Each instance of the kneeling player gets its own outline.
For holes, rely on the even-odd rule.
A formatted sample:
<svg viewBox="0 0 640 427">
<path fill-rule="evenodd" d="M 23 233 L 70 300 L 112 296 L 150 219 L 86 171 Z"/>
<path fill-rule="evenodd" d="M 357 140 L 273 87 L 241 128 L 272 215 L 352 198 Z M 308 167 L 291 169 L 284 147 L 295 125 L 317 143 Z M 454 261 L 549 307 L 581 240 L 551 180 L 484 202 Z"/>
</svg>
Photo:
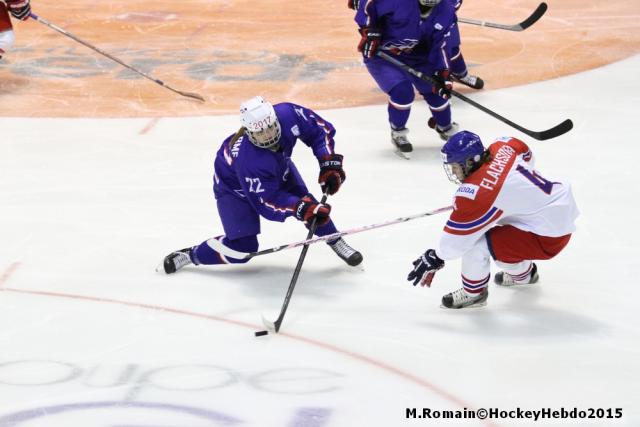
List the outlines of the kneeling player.
<svg viewBox="0 0 640 427">
<path fill-rule="evenodd" d="M 336 233 L 337 229 L 329 217 L 331 205 L 319 203 L 309 191 L 291 159 L 293 149 L 298 139 L 311 148 L 319 162 L 320 172 L 318 180 L 324 193 L 332 195 L 338 191 L 346 177 L 343 167 L 343 156 L 334 152 L 335 128 L 312 110 L 290 103 L 281 103 L 273 106 L 261 97 L 255 97 L 242 104 L 240 108 L 242 128 L 234 135 L 227 137 L 218 151 L 214 164 L 214 182 L 213 189 L 225 234 L 206 241 L 198 245 L 173 252 L 164 258 L 164 270 L 168 275 L 190 264 L 212 264 L 245 263 L 247 259 L 240 260 L 228 257 L 214 249 L 220 243 L 234 250 L 242 252 L 253 252 L 258 250 L 257 236 L 260 232 L 260 217 L 281 222 L 292 216 L 308 225 L 317 217 L 316 235 L 321 236 Z M 362 255 L 347 244 L 341 237 L 327 243 L 335 253 L 349 265 L 354 266 L 362 262 Z"/>
<path fill-rule="evenodd" d="M 547 180 L 533 168 L 532 154 L 525 142 L 509 137 L 498 139 L 486 149 L 477 135 L 466 130 L 454 135 L 441 149 L 445 169 L 450 180 L 460 185 L 454 197 L 454 210 L 446 224 L 438 247 L 427 251 L 413 263 L 414 267 L 406 280 L 429 287 L 437 270 L 443 268 L 446 260 L 462 258 L 462 288 L 446 295 L 441 299 L 444 308 L 460 308 L 485 305 L 488 297 L 487 287 L 490 277 L 490 257 L 504 270 L 495 275 L 494 282 L 503 286 L 526 285 L 538 281 L 537 265 L 531 260 L 546 260 L 554 257 L 566 246 L 575 227 L 574 222 L 579 214 L 569 184 Z"/>
</svg>

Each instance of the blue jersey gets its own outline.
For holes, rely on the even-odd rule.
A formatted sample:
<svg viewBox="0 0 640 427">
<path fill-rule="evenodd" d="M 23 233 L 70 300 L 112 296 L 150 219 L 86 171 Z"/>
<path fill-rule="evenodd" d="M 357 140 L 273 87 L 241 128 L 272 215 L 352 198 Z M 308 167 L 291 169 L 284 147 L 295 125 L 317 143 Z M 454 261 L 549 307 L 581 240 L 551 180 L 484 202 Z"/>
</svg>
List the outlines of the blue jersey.
<svg viewBox="0 0 640 427">
<path fill-rule="evenodd" d="M 281 103 L 273 106 L 281 127 L 280 148 L 277 152 L 258 147 L 251 143 L 246 135 L 242 136 L 231 146 L 232 135 L 225 139 L 217 153 L 214 165 L 214 193 L 217 200 L 230 194 L 247 200 L 261 216 L 269 220 L 281 222 L 294 214 L 295 206 L 301 196 L 294 194 L 294 186 L 305 186 L 299 177 L 295 166 L 291 160 L 292 151 L 298 139 L 311 148 L 316 158 L 320 160 L 325 156 L 334 153 L 334 140 L 335 130 L 332 124 L 324 120 L 316 113 L 311 110 L 292 103 Z"/>
<path fill-rule="evenodd" d="M 428 16 L 420 21 L 420 36 L 419 43 L 407 57 L 410 62 L 417 64 L 427 62 L 436 70 L 449 69 L 449 57 L 452 48 L 459 45 L 459 41 L 452 40 L 452 29 L 457 23 L 456 11 L 454 6 L 455 0 L 443 0 L 439 4 L 432 8 Z"/>
<path fill-rule="evenodd" d="M 374 27 L 381 31 L 382 39 L 380 45 L 381 49 L 386 50 L 397 49 L 401 51 L 406 51 L 411 49 L 418 43 L 419 35 L 419 29 L 420 13 L 417 0 L 361 0 L 354 19 L 360 28 L 367 27 Z"/>
</svg>

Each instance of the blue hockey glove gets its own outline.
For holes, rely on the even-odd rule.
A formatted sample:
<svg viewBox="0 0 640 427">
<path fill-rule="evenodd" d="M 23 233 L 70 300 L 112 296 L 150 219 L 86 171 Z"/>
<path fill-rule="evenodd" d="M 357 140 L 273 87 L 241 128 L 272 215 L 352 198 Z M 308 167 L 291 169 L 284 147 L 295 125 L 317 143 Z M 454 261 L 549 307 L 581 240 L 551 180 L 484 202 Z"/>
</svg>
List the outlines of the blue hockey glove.
<svg viewBox="0 0 640 427">
<path fill-rule="evenodd" d="M 445 262 L 437 256 L 434 249 L 428 249 L 426 252 L 413 262 L 414 267 L 407 277 L 407 281 L 413 281 L 413 286 L 416 286 L 419 282 L 421 286 L 430 287 L 431 284 L 436 272 L 444 267 Z"/>
<path fill-rule="evenodd" d="M 445 99 L 449 99 L 453 85 L 450 75 L 450 73 L 448 69 L 437 71 L 432 77 L 435 83 L 432 87 L 432 92 Z"/>
<path fill-rule="evenodd" d="M 14 18 L 24 21 L 28 19 L 31 11 L 30 0 L 6 0 L 6 4 L 9 11 Z"/>
<path fill-rule="evenodd" d="M 360 29 L 361 39 L 358 45 L 358 51 L 361 52 L 364 58 L 371 58 L 375 55 L 377 51 L 382 38 L 382 34 L 378 29 L 374 28 L 365 27 Z"/>
<path fill-rule="evenodd" d="M 335 194 L 339 189 L 341 185 L 346 179 L 346 175 L 343 169 L 343 156 L 338 154 L 332 154 L 323 157 L 320 161 L 320 171 L 318 181 L 321 187 L 323 193 L 331 195 Z"/>
</svg>

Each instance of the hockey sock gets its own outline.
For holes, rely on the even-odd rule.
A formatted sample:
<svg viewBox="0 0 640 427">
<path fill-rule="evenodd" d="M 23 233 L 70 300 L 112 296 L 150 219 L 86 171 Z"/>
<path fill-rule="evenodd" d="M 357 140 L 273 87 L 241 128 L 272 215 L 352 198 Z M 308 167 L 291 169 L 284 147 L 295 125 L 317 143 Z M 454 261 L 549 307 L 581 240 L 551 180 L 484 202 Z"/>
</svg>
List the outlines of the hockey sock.
<svg viewBox="0 0 640 427">
<path fill-rule="evenodd" d="M 322 226 L 317 227 L 315 233 L 316 236 L 324 236 L 330 234 L 336 233 L 338 231 L 337 230 L 333 222 L 331 220 Z"/>
<path fill-rule="evenodd" d="M 459 78 L 462 78 L 466 76 L 468 72 L 467 70 L 467 66 L 461 51 L 458 46 L 452 55 L 450 59 L 450 70 L 453 75 Z"/>
<path fill-rule="evenodd" d="M 407 123 L 410 113 L 411 105 L 415 96 L 413 87 L 411 83 L 407 81 L 398 84 L 389 92 L 388 115 L 390 123 L 393 129 L 403 129 Z"/>
<path fill-rule="evenodd" d="M 448 128 L 451 123 L 451 110 L 449 100 L 442 98 L 435 94 L 425 94 L 423 95 L 431 111 L 433 118 L 440 129 L 444 129 Z"/>
<path fill-rule="evenodd" d="M 216 264 L 239 263 L 246 263 L 249 259 L 240 260 L 228 257 L 221 254 L 215 250 L 208 244 L 209 240 L 207 240 L 191 250 L 191 258 L 195 265 L 201 264 L 210 265 Z M 233 240 L 229 240 L 226 236 L 219 236 L 212 239 L 218 240 L 226 246 L 232 249 L 242 252 L 256 252 L 259 246 L 257 236 L 249 236 Z"/>
<path fill-rule="evenodd" d="M 468 296 L 476 296 L 482 292 L 487 286 L 490 278 L 490 251 L 486 239 L 482 238 L 477 240 L 475 244 L 463 255 L 461 266 L 461 276 L 463 288 L 465 292 Z"/>
</svg>

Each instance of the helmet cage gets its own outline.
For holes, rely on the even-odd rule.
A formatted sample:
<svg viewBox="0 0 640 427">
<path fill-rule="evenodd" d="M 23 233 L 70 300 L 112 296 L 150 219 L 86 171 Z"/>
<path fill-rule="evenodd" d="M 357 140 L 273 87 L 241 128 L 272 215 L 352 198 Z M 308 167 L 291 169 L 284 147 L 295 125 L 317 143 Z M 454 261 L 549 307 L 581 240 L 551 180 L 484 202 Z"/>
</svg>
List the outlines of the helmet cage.
<svg viewBox="0 0 640 427">
<path fill-rule="evenodd" d="M 271 148 L 277 144 L 280 139 L 281 135 L 281 127 L 279 122 L 276 118 L 275 122 L 261 129 L 256 131 L 246 130 L 247 135 L 250 141 L 255 145 L 261 148 Z"/>
</svg>

